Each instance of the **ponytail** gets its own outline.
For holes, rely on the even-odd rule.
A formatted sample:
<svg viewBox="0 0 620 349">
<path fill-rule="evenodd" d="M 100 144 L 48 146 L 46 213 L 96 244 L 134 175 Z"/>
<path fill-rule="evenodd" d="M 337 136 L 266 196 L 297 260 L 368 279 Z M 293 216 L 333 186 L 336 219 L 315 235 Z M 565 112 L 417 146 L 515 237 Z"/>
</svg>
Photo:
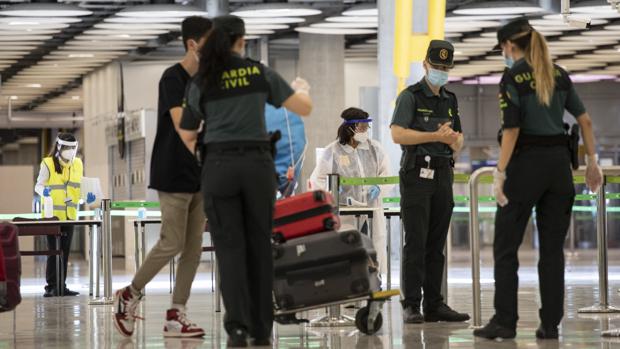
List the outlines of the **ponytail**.
<svg viewBox="0 0 620 349">
<path fill-rule="evenodd" d="M 534 80 L 536 84 L 536 93 L 539 103 L 546 106 L 549 106 L 555 89 L 555 68 L 552 62 L 546 40 L 538 31 L 532 30 L 529 45 L 526 46 L 525 51 L 525 58 L 527 63 L 532 67 L 533 71 Z"/>
<path fill-rule="evenodd" d="M 221 77 L 223 73 L 229 65 L 232 55 L 232 45 L 242 36 L 238 35 L 231 35 L 220 27 L 214 26 L 208 34 L 206 41 L 201 50 L 200 66 L 198 74 L 202 81 L 205 89 L 208 87 L 219 87 Z"/>
</svg>

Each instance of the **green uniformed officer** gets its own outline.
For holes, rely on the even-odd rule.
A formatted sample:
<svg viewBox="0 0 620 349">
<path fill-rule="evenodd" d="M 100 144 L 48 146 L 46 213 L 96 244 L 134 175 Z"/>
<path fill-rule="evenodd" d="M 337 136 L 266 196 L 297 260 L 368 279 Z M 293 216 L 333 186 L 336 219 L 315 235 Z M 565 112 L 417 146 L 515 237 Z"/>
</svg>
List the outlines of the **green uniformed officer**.
<svg viewBox="0 0 620 349">
<path fill-rule="evenodd" d="M 403 300 L 403 318 L 405 323 L 416 323 L 442 321 L 466 321 L 470 316 L 455 311 L 445 304 L 441 292 L 445 258 L 443 253 L 454 205 L 452 188 L 453 180 L 453 155 L 462 148 L 463 139 L 456 95 L 443 87 L 448 81 L 448 72 L 454 65 L 453 58 L 454 48 L 448 41 L 434 40 L 429 45 L 424 63 L 426 75 L 420 82 L 405 89 L 398 97 L 391 125 L 392 140 L 403 147 L 400 176 L 402 220 L 404 225 L 405 237 L 402 260 Z M 423 316 L 419 310 L 424 289 Z"/>
<path fill-rule="evenodd" d="M 501 46 L 507 67 L 500 83 L 500 98 L 501 122 L 503 133 L 499 160 L 494 176 L 494 191 L 498 206 L 495 222 L 494 256 L 495 296 L 494 300 L 495 314 L 484 328 L 474 331 L 475 336 L 492 339 L 499 338 L 515 338 L 518 318 L 517 306 L 518 278 L 518 250 L 533 208 L 535 207 L 540 246 L 538 268 L 540 284 L 540 297 L 542 305 L 539 314 L 541 323 L 536 333 L 537 338 L 558 338 L 558 326 L 563 316 L 564 296 L 564 259 L 563 248 L 569 224 L 575 193 L 571 168 L 571 155 L 569 151 L 569 138 L 565 133 L 563 118 L 565 108 L 575 117 L 581 128 L 587 155 L 586 184 L 595 192 L 602 182 L 602 173 L 598 166 L 591 120 L 577 94 L 567 72 L 552 62 L 545 38 L 531 26 L 526 19 L 516 19 L 498 30 L 498 50 Z"/>
<path fill-rule="evenodd" d="M 201 52 L 200 70 L 188 87 L 180 134 L 188 149 L 194 150 L 200 126 L 204 121 L 205 157 L 203 161 L 202 188 L 205 207 L 220 269 L 222 295 L 226 311 L 224 326 L 229 336 L 228 347 L 246 347 L 248 336 L 254 339 L 253 345 L 270 345 L 273 317 L 272 289 L 273 283 L 273 271 L 271 241 L 272 219 L 276 189 L 275 168 L 264 116 L 266 102 L 278 108 L 282 106 L 300 115 L 308 115 L 313 107 L 308 93 L 309 85 L 299 78 L 293 84 L 294 90 L 274 71 L 257 62 L 242 58 L 245 45 L 245 26 L 243 20 L 234 16 L 223 16 L 213 19 L 213 27 Z"/>
</svg>

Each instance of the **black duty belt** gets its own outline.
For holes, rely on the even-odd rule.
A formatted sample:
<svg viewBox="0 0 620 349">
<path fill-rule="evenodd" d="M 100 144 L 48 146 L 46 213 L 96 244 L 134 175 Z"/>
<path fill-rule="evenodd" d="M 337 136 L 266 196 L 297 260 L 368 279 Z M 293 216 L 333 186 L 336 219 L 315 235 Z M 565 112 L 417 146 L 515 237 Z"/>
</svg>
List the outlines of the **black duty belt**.
<svg viewBox="0 0 620 349">
<path fill-rule="evenodd" d="M 564 134 L 558 135 L 548 136 L 532 135 L 520 134 L 517 140 L 516 148 L 529 147 L 544 147 L 565 146 L 569 146 L 570 137 Z"/>
<path fill-rule="evenodd" d="M 265 142 L 255 141 L 257 142 L 247 141 L 242 142 L 233 142 L 213 143 L 209 143 L 205 145 L 206 153 L 234 153 L 257 152 L 267 152 L 271 151 L 271 147 L 270 143 L 266 141 Z"/>
<path fill-rule="evenodd" d="M 434 157 L 427 155 L 426 156 L 422 155 L 418 155 L 415 159 L 416 166 L 427 168 L 435 169 L 447 167 L 454 167 L 454 161 L 452 158 L 436 156 Z M 430 157 L 430 166 L 426 159 L 428 157 Z"/>
</svg>

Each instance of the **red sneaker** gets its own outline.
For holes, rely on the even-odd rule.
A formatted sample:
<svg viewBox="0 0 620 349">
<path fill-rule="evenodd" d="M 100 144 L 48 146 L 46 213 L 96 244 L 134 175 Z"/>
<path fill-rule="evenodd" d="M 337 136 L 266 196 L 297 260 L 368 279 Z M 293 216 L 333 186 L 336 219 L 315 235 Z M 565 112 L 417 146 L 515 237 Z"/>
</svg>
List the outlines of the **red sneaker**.
<svg viewBox="0 0 620 349">
<path fill-rule="evenodd" d="M 114 324 L 120 334 L 126 337 L 131 337 L 133 334 L 136 319 L 144 319 L 136 315 L 136 311 L 143 294 L 136 295 L 132 293 L 129 287 L 124 288 L 119 290 L 115 293 L 114 302 L 115 313 L 114 316 Z"/>
<path fill-rule="evenodd" d="M 202 337 L 206 334 L 203 329 L 192 323 L 188 320 L 186 315 L 183 311 L 176 309 L 168 309 L 166 317 L 167 319 L 163 331 L 163 335 L 168 338 L 173 337 L 181 338 L 192 337 Z"/>
</svg>

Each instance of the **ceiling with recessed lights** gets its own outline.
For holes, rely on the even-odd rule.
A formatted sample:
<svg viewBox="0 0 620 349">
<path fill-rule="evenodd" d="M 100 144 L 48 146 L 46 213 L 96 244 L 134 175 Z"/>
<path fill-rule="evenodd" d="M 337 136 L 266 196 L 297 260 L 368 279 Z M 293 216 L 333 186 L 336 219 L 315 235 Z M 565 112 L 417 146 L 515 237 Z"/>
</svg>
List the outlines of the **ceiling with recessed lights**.
<svg viewBox="0 0 620 349">
<path fill-rule="evenodd" d="M 183 52 L 179 41 L 180 23 L 185 16 L 207 14 L 200 8 L 160 0 L 151 5 L 148 1 L 118 0 L 65 0 L 60 3 L 28 3 L 17 0 L 0 1 L 0 73 L 2 80 L 0 108 L 5 109 L 9 102 L 14 110 L 33 110 L 41 112 L 81 112 L 81 79 L 89 73 L 117 59 L 132 60 L 173 59 Z M 496 29 L 505 21 L 516 16 L 527 15 L 534 26 L 549 39 L 551 53 L 556 61 L 576 76 L 595 76 L 599 79 L 616 79 L 620 72 L 620 15 L 605 0 L 571 1 L 571 9 L 576 16 L 591 17 L 592 27 L 586 30 L 572 27 L 565 23 L 559 15 L 538 6 L 539 1 L 503 0 L 474 1 L 470 0 L 448 0 L 445 30 L 447 39 L 454 43 L 457 64 L 451 75 L 468 83 L 494 82 L 503 69 L 501 57 L 489 50 L 494 46 Z M 249 39 L 267 37 L 275 54 L 278 50 L 297 49 L 299 32 L 329 35 L 346 35 L 347 57 L 377 57 L 378 11 L 374 0 L 294 0 L 290 1 L 230 0 L 230 10 L 246 20 Z"/>
</svg>

